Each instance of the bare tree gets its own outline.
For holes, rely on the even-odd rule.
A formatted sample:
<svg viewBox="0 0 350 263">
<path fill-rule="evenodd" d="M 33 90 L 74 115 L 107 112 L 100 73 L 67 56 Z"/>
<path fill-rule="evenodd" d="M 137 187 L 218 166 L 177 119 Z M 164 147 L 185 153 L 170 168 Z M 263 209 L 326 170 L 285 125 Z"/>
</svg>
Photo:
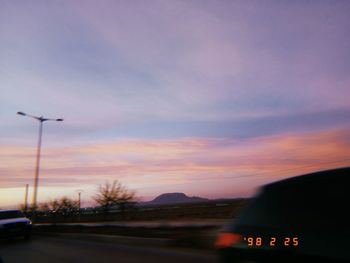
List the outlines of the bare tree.
<svg viewBox="0 0 350 263">
<path fill-rule="evenodd" d="M 49 209 L 50 210 L 54 212 L 60 211 L 59 210 L 60 206 L 60 203 L 58 199 L 54 199 L 54 200 L 49 201 L 48 205 Z"/>
<path fill-rule="evenodd" d="M 78 202 L 69 198 L 65 196 L 58 200 L 58 206 L 59 204 L 58 210 L 63 216 L 67 216 L 71 214 L 73 211 L 77 211 L 78 209 Z"/>
<path fill-rule="evenodd" d="M 37 209 L 38 208 L 32 205 L 34 204 L 32 204 L 28 206 L 27 206 L 24 204 L 20 204 L 19 206 L 19 210 L 20 210 L 27 216 L 32 217 Z"/>
<path fill-rule="evenodd" d="M 119 205 L 120 209 L 124 211 L 126 203 L 130 202 L 130 201 L 134 200 L 135 196 L 135 192 L 127 189 L 117 180 L 115 180 L 111 183 L 107 181 L 104 185 L 100 185 L 98 189 L 98 193 L 92 198 L 103 208 L 104 214 L 104 218 L 106 219 L 111 207 L 117 205 Z"/>
<path fill-rule="evenodd" d="M 44 203 L 40 203 L 39 206 L 39 211 L 47 212 L 50 211 L 50 207 L 49 203 L 45 202 Z"/>
<path fill-rule="evenodd" d="M 41 214 L 45 214 L 52 213 L 55 215 L 67 216 L 71 214 L 73 211 L 77 211 L 78 209 L 78 202 L 69 198 L 65 196 L 58 199 L 54 199 L 47 202 L 43 202 L 38 205 L 38 210 Z"/>
</svg>

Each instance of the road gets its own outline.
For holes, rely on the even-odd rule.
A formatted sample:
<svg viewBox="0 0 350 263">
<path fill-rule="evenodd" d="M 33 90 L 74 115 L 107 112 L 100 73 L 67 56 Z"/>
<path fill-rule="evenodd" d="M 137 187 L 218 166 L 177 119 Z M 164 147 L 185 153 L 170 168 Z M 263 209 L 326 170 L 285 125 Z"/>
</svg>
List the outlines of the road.
<svg viewBox="0 0 350 263">
<path fill-rule="evenodd" d="M 230 223 L 232 223 L 232 219 L 214 219 L 216 220 L 208 219 L 203 219 L 199 220 L 179 220 L 173 221 L 169 220 L 157 221 L 136 221 L 132 222 L 128 221 L 122 222 L 114 222 L 108 221 L 104 222 L 88 223 L 80 222 L 82 223 L 57 223 L 54 225 L 69 225 L 74 226 L 78 225 L 87 226 L 107 226 L 130 227 L 148 227 L 152 228 L 157 227 L 199 227 L 212 226 L 221 227 L 225 226 Z M 50 223 L 39 223 L 35 225 L 41 226 L 44 225 L 53 225 Z"/>
<path fill-rule="evenodd" d="M 69 262 L 76 263 L 94 263 L 107 262 L 130 263 L 143 262 L 192 263 L 196 262 L 203 263 L 215 262 L 215 256 L 207 252 L 192 252 L 181 250 L 176 250 L 160 248 L 133 246 L 82 239 L 76 239 L 57 237 L 35 237 L 30 241 L 15 240 L 10 242 L 0 242 L 0 255 L 5 263 L 15 263 L 19 262 L 34 263 L 47 263 L 45 262 L 56 263 Z"/>
</svg>

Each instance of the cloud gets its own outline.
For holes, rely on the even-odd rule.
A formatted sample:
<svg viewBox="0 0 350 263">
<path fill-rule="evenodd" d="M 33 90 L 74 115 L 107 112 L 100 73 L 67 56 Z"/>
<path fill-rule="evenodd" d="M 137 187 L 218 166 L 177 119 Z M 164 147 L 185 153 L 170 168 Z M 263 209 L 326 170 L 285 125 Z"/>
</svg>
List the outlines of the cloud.
<svg viewBox="0 0 350 263">
<path fill-rule="evenodd" d="M 39 115 L 43 114 L 65 118 L 65 133 L 80 137 L 105 137 L 109 130 L 121 130 L 133 125 L 139 127 L 146 123 L 182 123 L 185 137 L 198 136 L 186 130 L 186 126 L 209 121 L 226 123 L 235 120 L 244 122 L 248 119 L 284 118 L 291 121 L 288 127 L 293 126 L 293 116 L 308 115 L 325 112 L 348 111 L 349 83 L 349 53 L 347 47 L 350 40 L 347 33 L 349 3 L 343 3 L 330 6 L 325 3 L 260 3 L 224 2 L 220 4 L 178 1 L 174 4 L 156 0 L 146 4 L 106 1 L 98 4 L 92 1 L 59 3 L 55 1 L 49 4 L 20 2 L 1 4 L 0 33 L 4 41 L 0 42 L 2 91 L 0 114 L 4 119 L 1 138 L 11 139 L 10 135 L 22 128 L 24 124 L 15 117 L 10 118 L 18 109 Z"/>
<path fill-rule="evenodd" d="M 63 186 L 69 176 L 81 184 L 91 185 L 109 178 L 121 178 L 139 189 L 143 195 L 150 195 L 161 185 L 161 189 L 170 190 L 173 186 L 196 193 L 221 193 L 229 195 L 238 189 L 249 189 L 271 179 L 272 172 L 292 167 L 290 172 L 303 170 L 304 165 L 317 169 L 328 160 L 332 163 L 349 153 L 341 147 L 347 140 L 349 117 L 349 82 L 350 54 L 348 50 L 350 39 L 348 32 L 350 6 L 349 2 L 300 2 L 222 1 L 218 3 L 207 1 L 153 1 L 146 3 L 106 1 L 99 3 L 92 1 L 47 2 L 3 1 L 0 5 L 0 75 L 1 81 L 0 116 L 2 120 L 0 129 L 1 187 L 14 187 L 32 180 L 35 147 L 38 124 L 15 115 L 19 110 L 41 116 L 66 118 L 63 123 L 44 123 L 42 181 L 45 188 L 54 183 Z M 318 162 L 316 151 L 324 153 Z"/>
<path fill-rule="evenodd" d="M 191 194 L 202 195 L 212 197 L 237 196 L 238 192 L 243 195 L 248 195 L 258 186 L 265 183 L 300 174 L 317 170 L 349 165 L 350 133 L 349 129 L 338 129 L 307 133 L 293 133 L 281 135 L 266 136 L 236 140 L 221 138 L 215 138 L 157 139 L 152 140 L 134 139 L 111 141 L 79 146 L 47 148 L 43 151 L 41 171 L 41 187 L 78 187 L 82 184 L 91 188 L 107 180 L 118 179 L 138 192 L 142 196 L 151 196 L 158 192 L 173 189 L 173 191 L 187 191 Z M 18 187 L 32 181 L 33 173 L 33 157 L 28 154 L 28 148 L 6 146 L 1 148 L 0 155 L 5 162 L 1 167 L 0 188 Z M 234 184 L 240 185 L 239 192 Z"/>
</svg>

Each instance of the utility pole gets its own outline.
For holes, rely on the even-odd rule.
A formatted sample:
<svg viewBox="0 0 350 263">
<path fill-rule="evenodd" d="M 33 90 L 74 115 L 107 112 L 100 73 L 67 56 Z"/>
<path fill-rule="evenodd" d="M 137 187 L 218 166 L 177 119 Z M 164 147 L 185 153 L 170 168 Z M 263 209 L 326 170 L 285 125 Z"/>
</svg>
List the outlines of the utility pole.
<svg viewBox="0 0 350 263">
<path fill-rule="evenodd" d="M 28 188 L 29 186 L 30 185 L 26 184 L 25 188 L 25 192 L 24 207 L 24 212 L 27 212 L 28 206 Z"/>
</svg>

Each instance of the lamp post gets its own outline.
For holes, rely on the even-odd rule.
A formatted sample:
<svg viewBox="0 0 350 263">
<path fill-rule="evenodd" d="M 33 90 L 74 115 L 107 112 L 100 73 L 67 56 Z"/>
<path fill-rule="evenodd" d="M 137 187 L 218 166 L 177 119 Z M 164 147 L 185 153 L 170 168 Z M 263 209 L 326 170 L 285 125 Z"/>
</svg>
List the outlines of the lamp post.
<svg viewBox="0 0 350 263">
<path fill-rule="evenodd" d="M 38 147 L 37 145 L 36 161 L 35 172 L 34 181 L 33 200 L 33 209 L 36 210 L 37 202 L 37 195 L 39 179 L 40 158 L 41 148 L 42 134 L 43 122 L 48 121 L 64 121 L 61 118 L 55 119 L 44 118 L 43 116 L 39 117 L 27 114 L 23 112 L 17 112 L 18 115 L 26 116 L 37 120 L 40 122 L 39 128 Z"/>
<path fill-rule="evenodd" d="M 80 223 L 81 217 L 81 194 L 85 191 L 81 189 L 79 189 L 75 191 L 78 193 L 78 219 Z"/>
</svg>

